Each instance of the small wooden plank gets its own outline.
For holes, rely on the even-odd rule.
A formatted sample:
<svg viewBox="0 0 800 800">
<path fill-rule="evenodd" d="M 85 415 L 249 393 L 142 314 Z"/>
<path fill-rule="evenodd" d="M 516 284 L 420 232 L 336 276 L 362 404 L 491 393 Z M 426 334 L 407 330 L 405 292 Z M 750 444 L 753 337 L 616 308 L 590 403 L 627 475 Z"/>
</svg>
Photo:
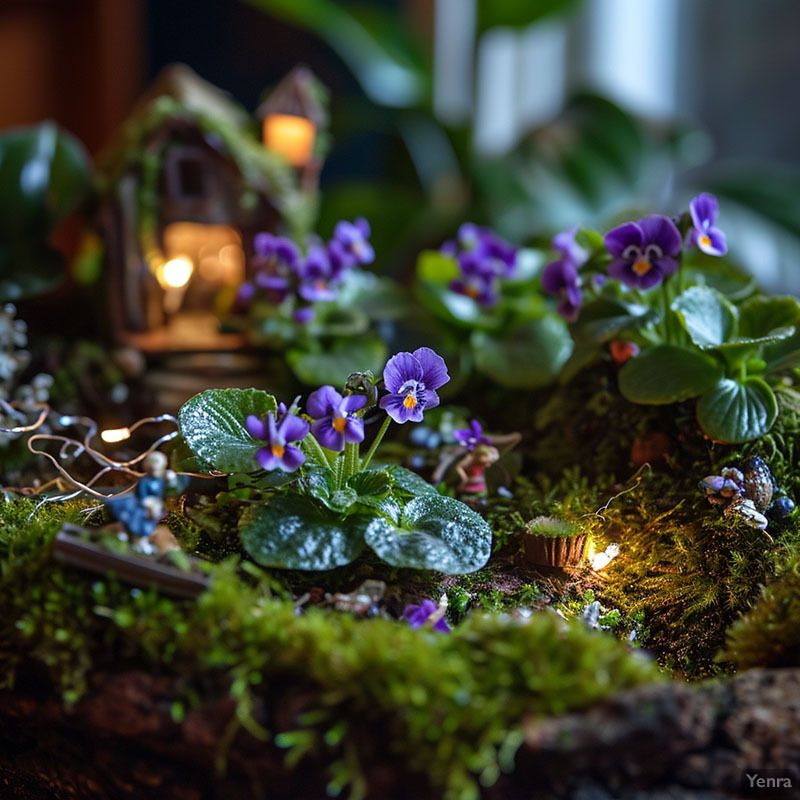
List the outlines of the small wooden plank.
<svg viewBox="0 0 800 800">
<path fill-rule="evenodd" d="M 53 550 L 54 557 L 62 563 L 99 574 L 113 574 L 122 581 L 137 586 L 153 587 L 170 596 L 193 599 L 209 587 L 210 581 L 207 576 L 194 572 L 183 572 L 178 569 L 145 556 L 125 555 L 112 552 L 99 545 L 82 538 L 86 530 L 67 522 L 56 535 Z"/>
</svg>

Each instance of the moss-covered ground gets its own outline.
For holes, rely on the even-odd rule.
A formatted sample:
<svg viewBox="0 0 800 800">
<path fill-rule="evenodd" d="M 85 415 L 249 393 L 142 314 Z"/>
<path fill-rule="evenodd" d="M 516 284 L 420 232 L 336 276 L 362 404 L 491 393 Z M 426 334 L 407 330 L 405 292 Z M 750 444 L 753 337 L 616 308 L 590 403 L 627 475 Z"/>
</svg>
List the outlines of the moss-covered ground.
<svg viewBox="0 0 800 800">
<path fill-rule="evenodd" d="M 291 765 L 308 752 L 328 758 L 333 791 L 345 782 L 362 789 L 357 754 L 350 745 L 382 730 L 391 753 L 453 797 L 473 797 L 479 782 L 491 783 L 501 769 L 510 769 L 526 716 L 558 713 L 586 706 L 612 693 L 660 677 L 653 663 L 612 638 L 546 612 L 524 619 L 505 614 L 472 613 L 447 636 L 383 618 L 358 619 L 348 614 L 314 608 L 297 615 L 294 603 L 257 569 L 242 570 L 233 556 L 211 568 L 211 588 L 195 601 L 169 599 L 155 591 L 129 587 L 108 576 L 91 575 L 56 563 L 49 552 L 52 539 L 64 521 L 80 522 L 78 505 L 45 507 L 30 521 L 33 502 L 24 499 L 3 507 L 0 534 L 0 609 L 0 686 L 10 688 L 35 664 L 67 704 L 80 700 L 92 670 L 133 668 L 182 677 L 185 692 L 173 700 L 173 715 L 180 720 L 189 705 L 202 703 L 202 687 L 215 678 L 227 682 L 239 705 L 238 724 L 285 747 Z M 253 697 L 289 680 L 303 686 L 313 699 L 287 730 L 268 730 L 249 714 Z"/>
<path fill-rule="evenodd" d="M 59 564 L 52 557 L 51 542 L 63 522 L 98 524 L 101 513 L 86 518 L 79 503 L 46 505 L 31 516 L 34 502 L 23 498 L 0 507 L 0 688 L 11 689 L 34 664 L 51 690 L 74 704 L 87 690 L 93 670 L 132 668 L 181 677 L 182 693 L 171 700 L 176 721 L 201 700 L 209 679 L 226 684 L 238 703 L 237 724 L 284 747 L 293 766 L 308 752 L 329 762 L 332 792 L 347 784 L 358 793 L 364 789 L 355 743 L 384 730 L 389 751 L 451 797 L 470 797 L 512 764 L 525 717 L 580 709 L 622 689 L 666 676 L 698 678 L 748 667 L 797 664 L 800 660 L 800 526 L 796 515 L 769 524 L 771 538 L 709 504 L 696 487 L 700 478 L 757 453 L 769 463 L 780 486 L 799 500 L 800 397 L 788 385 L 778 392 L 782 411 L 772 432 L 757 443 L 736 449 L 700 438 L 690 405 L 655 408 L 631 407 L 613 389 L 613 368 L 604 365 L 546 397 L 533 414 L 522 446 L 523 466 L 509 496 L 493 497 L 486 512 L 495 533 L 495 551 L 486 568 L 469 576 L 452 576 L 396 570 L 368 559 L 324 575 L 264 570 L 243 559 L 235 531 L 241 505 L 236 493 L 180 499 L 166 520 L 187 551 L 208 562 L 212 586 L 196 600 L 179 600 Z M 575 522 L 598 552 L 614 541 L 621 553 L 602 573 L 585 566 L 568 571 L 534 569 L 521 553 L 527 521 L 543 514 Z M 387 582 L 380 616 L 367 619 L 305 602 L 301 612 L 295 607 L 298 596 L 351 591 L 367 577 Z M 274 730 L 251 714 L 252 700 L 289 681 L 302 685 L 312 699 L 285 729 Z M 452 634 L 412 629 L 399 617 L 406 603 L 447 593 Z M 656 434 L 669 443 L 667 456 L 639 463 L 635 444 Z M 597 631 L 578 619 L 595 599 L 600 605 Z"/>
</svg>

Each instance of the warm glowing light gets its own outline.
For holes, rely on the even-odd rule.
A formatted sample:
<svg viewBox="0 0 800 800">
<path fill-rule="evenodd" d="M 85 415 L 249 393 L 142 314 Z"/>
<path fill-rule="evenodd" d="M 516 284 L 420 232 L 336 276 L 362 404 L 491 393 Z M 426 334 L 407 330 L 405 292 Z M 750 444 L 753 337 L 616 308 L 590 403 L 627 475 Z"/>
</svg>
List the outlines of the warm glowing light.
<svg viewBox="0 0 800 800">
<path fill-rule="evenodd" d="M 197 281 L 193 281 L 192 286 L 196 302 L 198 297 L 207 297 L 209 291 L 224 285 L 239 286 L 245 279 L 245 258 L 241 243 L 241 236 L 235 229 L 225 225 L 196 223 L 182 221 L 168 224 L 163 231 L 165 257 L 169 259 L 182 258 L 191 261 L 202 284 L 204 282 L 215 285 L 209 287 L 197 285 Z"/>
<path fill-rule="evenodd" d="M 174 288 L 180 288 L 186 285 L 189 281 L 192 275 L 194 267 L 191 261 L 187 258 L 181 256 L 168 260 L 164 265 L 162 271 L 163 282 L 167 287 Z"/>
<path fill-rule="evenodd" d="M 597 553 L 590 556 L 590 560 L 591 566 L 594 571 L 600 571 L 606 568 L 611 561 L 617 556 L 619 555 L 619 546 L 613 542 L 602 552 Z"/>
<path fill-rule="evenodd" d="M 131 433 L 128 427 L 113 429 L 109 429 L 102 431 L 100 435 L 102 440 L 107 443 L 114 443 L 126 440 L 130 437 Z"/>
<path fill-rule="evenodd" d="M 265 147 L 278 152 L 285 157 L 290 164 L 297 167 L 303 166 L 308 163 L 311 159 L 316 132 L 316 125 L 308 118 L 294 115 L 272 113 L 266 115 L 263 121 L 263 138 Z"/>
</svg>

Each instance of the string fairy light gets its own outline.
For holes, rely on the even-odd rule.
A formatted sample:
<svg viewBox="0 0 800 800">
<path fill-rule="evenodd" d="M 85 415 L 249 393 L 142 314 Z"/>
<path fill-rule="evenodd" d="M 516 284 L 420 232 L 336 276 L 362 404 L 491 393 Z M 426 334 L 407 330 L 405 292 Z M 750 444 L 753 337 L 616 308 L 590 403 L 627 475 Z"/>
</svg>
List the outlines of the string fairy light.
<svg viewBox="0 0 800 800">
<path fill-rule="evenodd" d="M 81 439 L 50 432 L 34 432 L 42 429 L 51 411 L 49 404 L 37 403 L 40 412 L 36 421 L 32 424 L 10 428 L 0 427 L 0 433 L 32 433 L 27 442 L 27 447 L 32 454 L 46 458 L 60 475 L 36 487 L 4 487 L 2 491 L 8 500 L 8 491 L 27 496 L 36 496 L 53 487 L 58 487 L 60 493 L 44 497 L 33 509 L 31 517 L 46 503 L 64 501 L 86 494 L 104 501 L 130 493 L 136 488 L 139 480 L 147 474 L 134 468 L 157 449 L 179 435 L 178 421 L 172 414 L 164 414 L 142 418 L 127 427 L 111 430 L 112 435 L 109 440 L 107 430 L 100 434 L 101 440 L 111 443 L 126 440 L 139 428 L 149 424 L 172 423 L 176 428 L 159 437 L 144 450 L 129 460 L 117 460 L 106 455 L 95 448 L 91 442 L 98 434 L 98 425 L 91 417 L 63 415 L 58 417 L 57 424 L 63 428 L 80 426 L 87 430 Z M 62 462 L 69 460 L 75 460 L 85 454 L 100 467 L 89 479 L 82 481 L 73 475 Z M 105 493 L 93 488 L 101 478 L 112 473 L 123 475 L 132 480 L 131 484 L 119 490 Z M 224 473 L 214 472 L 208 474 L 179 471 L 176 475 L 189 477 L 214 478 Z M 60 444 L 57 455 L 42 448 L 48 443 Z M 0 407 L 10 406 L 18 413 L 16 406 L 0 400 Z M 64 484 L 74 489 L 64 491 Z"/>
</svg>

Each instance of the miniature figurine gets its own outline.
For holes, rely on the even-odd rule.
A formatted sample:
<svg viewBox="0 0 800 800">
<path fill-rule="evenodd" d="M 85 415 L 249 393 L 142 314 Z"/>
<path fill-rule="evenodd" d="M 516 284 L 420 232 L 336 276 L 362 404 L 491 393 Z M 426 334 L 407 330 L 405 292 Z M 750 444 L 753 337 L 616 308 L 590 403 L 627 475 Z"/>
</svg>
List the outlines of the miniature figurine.
<svg viewBox="0 0 800 800">
<path fill-rule="evenodd" d="M 482 444 L 470 451 L 454 466 L 461 480 L 457 490 L 470 498 L 485 497 L 487 489 L 484 475 L 486 470 L 500 459 L 499 450 L 492 445 Z"/>
<path fill-rule="evenodd" d="M 139 481 L 133 491 L 107 500 L 106 506 L 111 514 L 124 528 L 127 534 L 137 538 L 135 548 L 148 555 L 180 549 L 178 542 L 166 526 L 158 525 L 164 515 L 164 498 L 168 489 L 177 484 L 177 477 L 173 471 L 167 469 L 167 457 L 159 451 L 155 451 L 145 458 L 143 465 L 146 473 Z"/>
<path fill-rule="evenodd" d="M 485 507 L 488 489 L 485 478 L 486 470 L 499 461 L 502 456 L 516 445 L 522 439 L 519 432 L 491 437 L 485 434 L 481 425 L 477 420 L 471 420 L 469 428 L 454 431 L 453 436 L 459 444 L 444 449 L 433 475 L 434 484 L 441 481 L 452 465 L 460 480 L 457 490 L 463 501 L 474 508 Z"/>
<path fill-rule="evenodd" d="M 792 513 L 795 508 L 794 502 L 778 487 L 768 466 L 762 458 L 755 456 L 744 462 L 740 469 L 735 467 L 723 468 L 720 475 L 708 475 L 699 482 L 699 487 L 705 494 L 711 504 L 727 504 L 722 513 L 726 516 L 736 516 L 752 527 L 760 529 L 771 539 L 766 532 L 768 525 L 767 515 L 774 519 L 780 519 Z"/>
</svg>

